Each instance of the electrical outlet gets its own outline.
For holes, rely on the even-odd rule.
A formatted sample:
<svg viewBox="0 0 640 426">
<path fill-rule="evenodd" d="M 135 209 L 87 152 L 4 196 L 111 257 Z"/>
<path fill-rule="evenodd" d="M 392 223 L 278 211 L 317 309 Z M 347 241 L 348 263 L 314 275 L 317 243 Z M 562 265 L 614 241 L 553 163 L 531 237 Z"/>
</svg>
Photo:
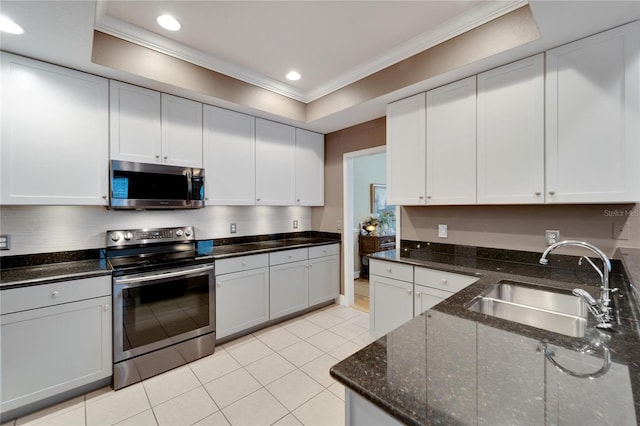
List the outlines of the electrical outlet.
<svg viewBox="0 0 640 426">
<path fill-rule="evenodd" d="M 230 226 L 230 233 L 237 233 L 237 227 L 236 223 L 231 223 Z"/>
<path fill-rule="evenodd" d="M 298 229 L 298 220 L 293 220 L 293 229 Z"/>
<path fill-rule="evenodd" d="M 630 234 L 629 223 L 625 222 L 623 223 L 613 223 L 613 238 L 616 239 L 623 240 L 627 240 L 630 238 Z"/>
<path fill-rule="evenodd" d="M 561 240 L 560 239 L 560 231 L 558 230 L 546 230 L 545 233 L 546 244 L 550 246 L 551 245 L 556 243 Z"/>
<path fill-rule="evenodd" d="M 338 231 L 342 230 L 342 222 L 339 220 L 337 220 L 337 229 Z"/>
<path fill-rule="evenodd" d="M 10 250 L 10 235 L 0 235 L 0 250 Z"/>
<path fill-rule="evenodd" d="M 438 237 L 441 238 L 448 238 L 448 226 L 445 224 L 439 224 L 438 227 Z"/>
</svg>

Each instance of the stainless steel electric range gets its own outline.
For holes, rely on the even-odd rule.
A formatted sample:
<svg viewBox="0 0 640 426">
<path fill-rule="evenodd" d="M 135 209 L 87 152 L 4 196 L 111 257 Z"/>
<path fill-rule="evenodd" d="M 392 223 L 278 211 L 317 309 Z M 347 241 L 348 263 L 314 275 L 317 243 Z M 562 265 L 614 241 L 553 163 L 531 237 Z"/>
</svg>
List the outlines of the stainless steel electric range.
<svg viewBox="0 0 640 426">
<path fill-rule="evenodd" d="M 196 241 L 193 226 L 172 228 L 153 228 L 107 231 L 107 258 L 113 270 L 113 328 L 114 390 L 119 389 L 213 353 L 215 348 L 215 277 L 213 260 L 199 260 L 196 255 Z"/>
</svg>

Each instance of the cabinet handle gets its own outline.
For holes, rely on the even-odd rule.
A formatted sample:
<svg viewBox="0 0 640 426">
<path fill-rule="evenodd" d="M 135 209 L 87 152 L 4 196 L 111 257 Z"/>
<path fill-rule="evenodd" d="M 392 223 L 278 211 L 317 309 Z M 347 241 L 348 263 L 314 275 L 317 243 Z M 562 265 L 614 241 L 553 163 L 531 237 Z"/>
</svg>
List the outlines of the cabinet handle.
<svg viewBox="0 0 640 426">
<path fill-rule="evenodd" d="M 257 198 L 256 201 L 259 202 L 260 202 L 260 198 Z"/>
<path fill-rule="evenodd" d="M 168 156 L 164 156 L 164 160 L 167 160 L 168 158 Z"/>
<path fill-rule="evenodd" d="M 550 196 L 551 195 L 555 195 L 555 191 L 549 191 Z"/>
<path fill-rule="evenodd" d="M 309 264 L 309 268 L 312 268 L 313 264 Z"/>
<path fill-rule="evenodd" d="M 222 284 L 222 282 L 217 282 L 216 285 L 217 288 L 220 288 Z"/>
<path fill-rule="evenodd" d="M 288 255 L 288 258 L 291 259 L 292 257 L 292 255 Z"/>
<path fill-rule="evenodd" d="M 58 297 L 59 295 L 59 291 L 53 291 L 51 294 L 51 298 L 54 299 Z"/>
<path fill-rule="evenodd" d="M 299 203 L 300 201 L 300 199 L 295 200 Z"/>
<path fill-rule="evenodd" d="M 416 292 L 415 295 L 417 296 L 421 296 L 421 292 Z"/>
<path fill-rule="evenodd" d="M 106 195 L 102 195 L 102 199 L 105 199 L 106 201 L 107 197 Z"/>
<path fill-rule="evenodd" d="M 447 284 L 447 279 L 445 278 L 443 278 L 442 281 L 443 284 Z"/>
<path fill-rule="evenodd" d="M 391 273 L 392 272 L 392 268 L 388 267 L 386 268 L 387 272 Z"/>
<path fill-rule="evenodd" d="M 243 261 L 242 263 L 241 261 L 241 264 L 243 267 L 247 265 L 247 263 Z"/>
<path fill-rule="evenodd" d="M 431 196 L 429 195 L 427 195 L 427 199 L 431 199 Z"/>
<path fill-rule="evenodd" d="M 103 307 L 104 312 L 105 311 L 109 311 L 110 310 L 110 306 L 109 304 L 105 304 Z"/>
<path fill-rule="evenodd" d="M 424 199 L 424 196 L 420 195 L 418 198 L 421 200 Z"/>
<path fill-rule="evenodd" d="M 536 191 L 535 194 L 537 196 L 541 195 L 541 192 L 540 191 Z"/>
<path fill-rule="evenodd" d="M 412 290 L 408 289 L 406 290 L 407 292 L 407 294 L 411 295 L 412 294 Z"/>
<path fill-rule="evenodd" d="M 159 155 L 155 155 L 155 158 L 158 159 L 161 157 Z"/>
</svg>

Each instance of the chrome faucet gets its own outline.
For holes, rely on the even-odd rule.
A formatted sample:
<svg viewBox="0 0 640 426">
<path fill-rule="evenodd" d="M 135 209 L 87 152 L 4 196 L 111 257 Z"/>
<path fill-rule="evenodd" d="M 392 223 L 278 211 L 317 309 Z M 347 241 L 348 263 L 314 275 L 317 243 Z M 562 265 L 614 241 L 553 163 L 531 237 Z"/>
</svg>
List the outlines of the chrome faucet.
<svg viewBox="0 0 640 426">
<path fill-rule="evenodd" d="M 547 256 L 555 249 L 562 246 L 576 246 L 586 248 L 590 250 L 600 257 L 603 263 L 603 268 L 602 273 L 589 258 L 584 256 L 580 258 L 579 265 L 584 257 L 597 271 L 601 277 L 600 298 L 597 302 L 586 292 L 576 288 L 573 293 L 584 301 L 587 305 L 589 309 L 599 322 L 597 327 L 606 329 L 611 328 L 613 323 L 611 303 L 611 291 L 609 283 L 609 274 L 611 270 L 611 263 L 609 258 L 602 250 L 591 244 L 582 241 L 572 240 L 565 240 L 556 243 L 548 247 L 541 256 L 539 263 L 546 266 L 548 262 Z"/>
</svg>

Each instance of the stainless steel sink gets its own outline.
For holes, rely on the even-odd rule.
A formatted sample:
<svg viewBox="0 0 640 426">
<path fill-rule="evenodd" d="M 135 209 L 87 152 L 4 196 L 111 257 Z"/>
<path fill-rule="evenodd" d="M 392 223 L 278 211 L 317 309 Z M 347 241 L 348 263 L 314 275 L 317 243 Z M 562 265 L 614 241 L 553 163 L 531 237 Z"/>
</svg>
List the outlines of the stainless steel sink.
<svg viewBox="0 0 640 426">
<path fill-rule="evenodd" d="M 512 281 L 501 281 L 486 293 L 475 299 L 467 308 L 472 311 L 501 318 L 573 337 L 584 337 L 587 321 L 587 307 L 581 299 L 569 293 L 530 287 L 525 284 Z"/>
</svg>

